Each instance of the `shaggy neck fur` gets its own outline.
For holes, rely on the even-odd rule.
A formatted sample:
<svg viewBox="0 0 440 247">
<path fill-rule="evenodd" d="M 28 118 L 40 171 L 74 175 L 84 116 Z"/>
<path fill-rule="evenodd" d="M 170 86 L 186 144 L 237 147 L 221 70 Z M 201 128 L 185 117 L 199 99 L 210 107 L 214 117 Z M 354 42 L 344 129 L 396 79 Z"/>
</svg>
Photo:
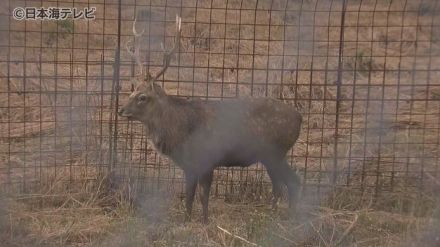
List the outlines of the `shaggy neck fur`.
<svg viewBox="0 0 440 247">
<path fill-rule="evenodd" d="M 164 95 L 159 96 L 147 117 L 146 115 L 142 121 L 148 130 L 148 134 L 157 150 L 165 155 L 170 156 L 177 150 L 180 144 L 182 144 L 193 131 L 199 123 L 193 121 L 196 119 L 204 119 L 200 117 L 201 113 L 200 108 L 198 107 L 191 106 L 192 102 L 176 97 L 163 94 Z"/>
</svg>

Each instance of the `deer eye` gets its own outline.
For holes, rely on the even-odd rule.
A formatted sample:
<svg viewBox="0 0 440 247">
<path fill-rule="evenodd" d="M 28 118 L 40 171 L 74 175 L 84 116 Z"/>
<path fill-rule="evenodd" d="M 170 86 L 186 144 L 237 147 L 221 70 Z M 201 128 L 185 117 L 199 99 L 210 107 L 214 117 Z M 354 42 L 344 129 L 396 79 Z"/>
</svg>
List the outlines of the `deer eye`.
<svg viewBox="0 0 440 247">
<path fill-rule="evenodd" d="M 148 97 L 144 94 L 142 94 L 138 96 L 138 100 L 141 101 L 145 101 L 147 98 Z"/>
</svg>

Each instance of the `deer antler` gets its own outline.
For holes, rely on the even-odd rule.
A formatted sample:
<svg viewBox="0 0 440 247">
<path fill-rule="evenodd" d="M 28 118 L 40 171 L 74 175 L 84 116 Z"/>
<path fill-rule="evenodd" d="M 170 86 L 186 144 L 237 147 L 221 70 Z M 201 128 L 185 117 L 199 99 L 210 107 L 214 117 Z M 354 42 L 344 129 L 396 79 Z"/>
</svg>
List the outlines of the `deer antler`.
<svg viewBox="0 0 440 247">
<path fill-rule="evenodd" d="M 182 18 L 177 15 L 176 16 L 176 35 L 174 39 L 174 43 L 172 49 L 168 51 L 165 50 L 163 43 L 161 43 L 162 50 L 164 51 L 164 66 L 159 72 L 153 79 L 151 82 L 153 82 L 157 80 L 160 76 L 162 76 L 169 66 L 172 55 L 178 50 L 180 46 L 181 26 L 181 19 Z"/>
<path fill-rule="evenodd" d="M 143 66 L 143 64 L 140 58 L 140 50 L 139 45 L 136 44 L 136 40 L 130 41 L 130 40 L 126 42 L 125 46 L 128 53 L 136 63 L 139 68 L 140 74 L 143 78 L 145 76 L 145 72 Z M 145 32 L 145 28 L 144 27 L 140 33 L 139 34 L 136 30 L 136 28 L 137 16 L 136 16 L 133 22 L 132 26 L 132 30 L 135 37 L 135 39 L 138 38 L 142 37 L 143 33 Z M 133 43 L 133 47 L 131 49 L 129 45 L 131 43 Z"/>
</svg>

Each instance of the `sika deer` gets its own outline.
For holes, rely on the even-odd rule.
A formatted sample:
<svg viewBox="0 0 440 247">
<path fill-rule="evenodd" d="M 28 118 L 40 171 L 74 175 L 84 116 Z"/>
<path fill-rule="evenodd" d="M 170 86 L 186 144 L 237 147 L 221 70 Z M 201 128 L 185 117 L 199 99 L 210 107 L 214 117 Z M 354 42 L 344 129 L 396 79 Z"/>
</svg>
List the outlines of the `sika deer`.
<svg viewBox="0 0 440 247">
<path fill-rule="evenodd" d="M 208 221 L 208 202 L 210 189 L 213 177 L 213 171 L 216 167 L 223 166 L 229 167 L 234 166 L 246 167 L 260 161 L 266 168 L 272 182 L 273 190 L 273 197 L 272 206 L 275 207 L 281 194 L 281 184 L 288 185 L 289 208 L 293 208 L 299 191 L 300 180 L 295 171 L 290 168 L 285 157 L 296 141 L 300 132 L 302 117 L 293 107 L 273 99 L 261 98 L 232 99 L 220 101 L 189 100 L 169 95 L 159 86 L 155 82 L 167 70 L 172 55 L 179 48 L 181 27 L 181 21 L 178 17 L 176 21 L 177 31 L 174 47 L 169 52 L 165 52 L 164 66 L 156 76 L 147 75 L 144 81 L 139 80 L 136 88 L 129 98 L 127 103 L 119 109 L 119 115 L 134 120 L 142 122 L 145 126 L 155 148 L 162 154 L 168 157 L 184 171 L 186 184 L 186 220 L 190 220 L 195 191 L 198 183 L 202 188 L 201 199 L 204 221 Z M 132 55 L 137 56 L 137 51 L 133 52 L 129 51 Z M 134 34 L 138 35 L 133 26 Z"/>
</svg>

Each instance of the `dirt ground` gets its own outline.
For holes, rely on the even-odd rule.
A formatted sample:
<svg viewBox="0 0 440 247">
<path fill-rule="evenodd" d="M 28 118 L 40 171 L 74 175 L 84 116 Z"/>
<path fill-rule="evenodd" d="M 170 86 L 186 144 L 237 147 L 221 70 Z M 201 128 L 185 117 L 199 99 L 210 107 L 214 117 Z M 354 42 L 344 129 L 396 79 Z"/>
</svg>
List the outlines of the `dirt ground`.
<svg viewBox="0 0 440 247">
<path fill-rule="evenodd" d="M 152 1 L 151 16 L 169 22 L 152 22 L 148 29 L 151 38 L 141 40 L 144 62 L 153 74 L 162 64 L 161 40 L 168 46 L 172 43 L 175 13 L 182 11 L 182 49 L 161 82 L 168 94 L 216 100 L 227 97 L 245 96 L 277 98 L 295 106 L 305 117 L 300 138 L 288 158 L 291 165 L 296 165 L 306 187 L 296 218 L 287 218 L 284 202 L 276 212 L 269 209 L 270 189 L 267 176 L 261 166 L 242 169 L 216 171 L 210 207 L 210 224 L 200 224 L 200 206 L 196 206 L 193 223 L 183 224 L 182 172 L 167 160 L 156 153 L 147 142 L 141 125 L 119 120 L 115 171 L 121 176 L 139 181 L 147 187 L 139 191 L 125 180 L 113 188 L 103 176 L 109 165 L 110 126 L 115 127 L 111 93 L 117 29 L 115 1 L 88 1 L 97 7 L 97 18 L 94 22 L 76 21 L 19 22 L 9 19 L 9 12 L 23 2 L 13 0 L 0 4 L 0 192 L 0 239 L 5 246 L 355 246 L 440 246 L 439 169 L 440 84 L 436 80 L 440 75 L 440 18 L 437 1 L 348 1 L 345 25 L 342 83 L 340 90 L 339 119 L 336 124 L 336 106 L 341 7 L 338 1 L 256 1 L 228 1 L 228 6 L 218 1 L 184 1 L 182 10 L 176 1 L 167 1 L 166 17 L 159 1 Z M 130 78 L 139 72 L 126 51 L 121 51 L 121 103 L 130 91 Z M 133 39 L 131 24 L 135 9 L 133 0 L 123 7 L 122 45 Z M 334 170 L 334 142 L 338 142 L 338 162 Z M 338 175 L 336 188 L 329 186 L 334 172 Z M 75 1 L 76 7 L 86 7 L 85 1 Z M 136 1 L 137 6 L 150 4 L 145 1 Z M 335 139 L 335 125 L 340 129 Z M 69 0 L 59 5 L 70 6 Z"/>
</svg>

